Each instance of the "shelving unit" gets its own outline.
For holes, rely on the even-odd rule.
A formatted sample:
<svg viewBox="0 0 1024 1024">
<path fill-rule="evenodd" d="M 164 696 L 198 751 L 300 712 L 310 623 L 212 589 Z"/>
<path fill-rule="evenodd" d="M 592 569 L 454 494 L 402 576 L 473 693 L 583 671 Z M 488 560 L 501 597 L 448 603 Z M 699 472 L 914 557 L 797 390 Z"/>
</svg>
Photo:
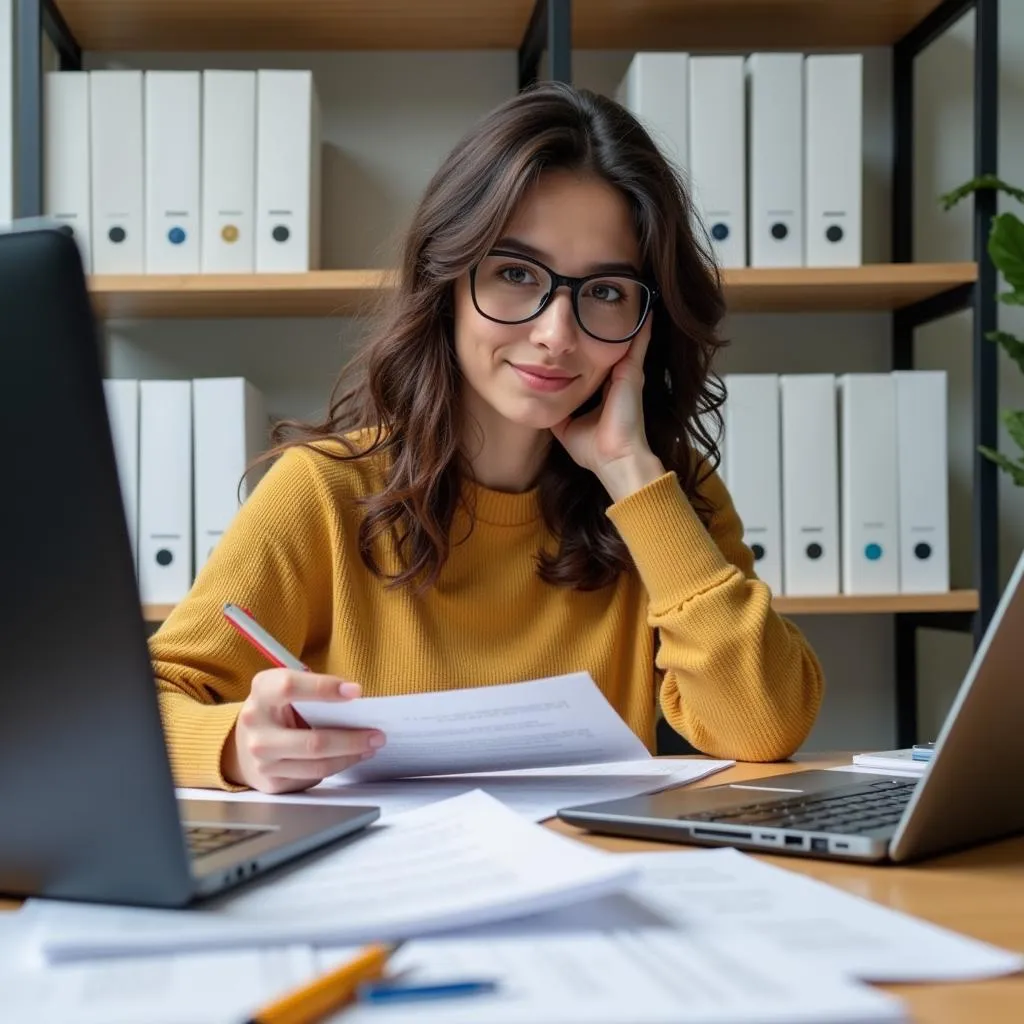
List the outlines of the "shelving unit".
<svg viewBox="0 0 1024 1024">
<path fill-rule="evenodd" d="M 81 67 L 81 51 L 392 50 L 517 49 L 520 88 L 535 80 L 545 51 L 550 78 L 572 81 L 572 47 L 618 49 L 756 49 L 891 46 L 893 50 L 894 129 L 893 263 L 845 269 L 729 270 L 723 276 L 729 309 L 736 312 L 890 312 L 893 319 L 892 368 L 913 368 L 915 328 L 959 310 L 973 310 L 973 444 L 995 446 L 997 431 L 996 348 L 984 338 L 996 323 L 996 273 L 985 248 L 996 195 L 980 192 L 974 199 L 974 262 L 939 264 L 913 262 L 913 86 L 915 58 L 968 10 L 976 11 L 975 90 L 975 174 L 996 172 L 999 0 L 869 0 L 840 4 L 830 0 L 580 0 L 434 0 L 286 0 L 16 0 L 18 33 L 16 217 L 37 216 L 42 210 L 41 69 L 40 32 L 56 44 L 63 69 Z M 355 269 L 295 275 L 95 277 L 90 283 L 97 314 L 104 318 L 259 317 L 337 317 L 366 311 L 389 287 L 388 271 Z M 785 614 L 893 614 L 896 642 L 897 742 L 905 746 L 917 738 L 916 631 L 920 627 L 969 629 L 978 643 L 998 601 L 996 468 L 976 453 L 973 468 L 973 587 L 948 594 L 803 598 L 778 596 L 775 607 Z M 146 619 L 157 622 L 171 610 L 167 605 L 144 607 Z"/>
<path fill-rule="evenodd" d="M 948 613 L 972 613 L 978 609 L 978 594 L 972 590 L 959 590 L 941 594 L 907 594 L 868 596 L 794 597 L 780 596 L 774 599 L 773 605 L 780 614 L 791 615 L 881 614 L 903 613 L 924 614 L 939 612 Z M 175 607 L 170 604 L 143 604 L 143 618 L 150 623 L 161 623 Z"/>
<path fill-rule="evenodd" d="M 380 270 L 333 270 L 296 274 L 96 276 L 89 282 L 97 314 L 104 318 L 131 317 L 207 317 L 344 316 L 364 312 L 391 286 L 390 274 Z M 970 289 L 976 280 L 978 267 L 972 263 L 942 264 L 884 264 L 852 268 L 732 269 L 722 272 L 729 309 L 739 312 L 890 311 L 942 296 L 953 289 Z"/>
</svg>

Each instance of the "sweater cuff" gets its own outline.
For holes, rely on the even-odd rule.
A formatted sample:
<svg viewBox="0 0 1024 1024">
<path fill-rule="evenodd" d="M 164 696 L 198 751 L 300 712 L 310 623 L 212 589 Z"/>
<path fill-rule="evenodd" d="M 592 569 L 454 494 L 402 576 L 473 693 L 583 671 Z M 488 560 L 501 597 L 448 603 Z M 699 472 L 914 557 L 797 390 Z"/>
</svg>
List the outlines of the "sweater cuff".
<svg viewBox="0 0 1024 1024">
<path fill-rule="evenodd" d="M 717 584 L 735 568 L 723 555 L 682 490 L 675 472 L 670 471 L 608 508 L 607 513 L 628 547 L 655 612 L 677 605 Z"/>
<path fill-rule="evenodd" d="M 182 694 L 163 694 L 161 700 L 166 738 L 176 785 L 183 787 L 208 788 L 242 792 L 246 787 L 234 784 L 225 779 L 220 768 L 224 745 L 234 726 L 241 706 L 241 702 L 211 705 L 200 703 Z"/>
</svg>

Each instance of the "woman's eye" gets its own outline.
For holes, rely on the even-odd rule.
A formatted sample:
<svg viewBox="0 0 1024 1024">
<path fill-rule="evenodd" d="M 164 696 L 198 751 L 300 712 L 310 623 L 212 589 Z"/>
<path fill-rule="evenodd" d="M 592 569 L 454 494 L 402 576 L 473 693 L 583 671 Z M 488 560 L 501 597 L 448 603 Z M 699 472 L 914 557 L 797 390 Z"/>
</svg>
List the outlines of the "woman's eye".
<svg viewBox="0 0 1024 1024">
<path fill-rule="evenodd" d="M 502 278 L 512 284 L 523 284 L 528 283 L 532 280 L 532 276 L 527 268 L 520 266 L 508 266 L 499 271 Z"/>
<path fill-rule="evenodd" d="M 622 297 L 620 290 L 612 284 L 606 282 L 604 283 L 596 283 L 591 286 L 590 291 L 590 296 L 602 302 L 618 302 Z"/>
</svg>

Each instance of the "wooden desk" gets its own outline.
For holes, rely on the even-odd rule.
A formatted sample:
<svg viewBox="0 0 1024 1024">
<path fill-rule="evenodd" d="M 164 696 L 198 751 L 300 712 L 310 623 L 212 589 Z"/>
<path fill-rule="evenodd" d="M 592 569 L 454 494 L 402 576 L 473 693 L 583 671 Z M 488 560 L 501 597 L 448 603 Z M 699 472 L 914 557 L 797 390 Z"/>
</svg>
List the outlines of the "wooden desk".
<svg viewBox="0 0 1024 1024">
<path fill-rule="evenodd" d="M 908 867 L 862 866 L 792 857 L 763 855 L 765 860 L 787 869 L 806 874 L 860 896 L 1004 948 L 1024 952 L 1024 836 L 961 853 L 935 858 Z M 1018 1024 L 1024 1020 L 1024 975 L 965 984 L 882 985 L 905 1001 L 915 1022 L 922 1024 Z M 800 757 L 793 762 L 773 765 L 744 764 L 691 785 L 697 786 L 849 762 L 849 757 Z M 679 845 L 593 836 L 556 820 L 550 828 L 611 851 L 678 851 Z M 0 900 L 0 910 L 16 908 L 17 903 Z"/>
<path fill-rule="evenodd" d="M 805 874 L 855 894 L 969 936 L 1011 950 L 1024 952 L 1024 836 L 957 853 L 930 859 L 906 867 L 853 865 L 789 856 L 756 855 L 767 862 Z M 1008 978 L 960 984 L 879 985 L 904 1000 L 914 1021 L 923 1024 L 1021 1024 L 1024 1020 L 1024 973 Z M 690 785 L 697 787 L 849 762 L 849 756 L 818 757 L 799 756 L 794 762 L 770 765 L 743 764 Z M 591 835 L 557 820 L 550 827 L 607 850 L 632 852 L 683 849 L 680 845 Z"/>
</svg>

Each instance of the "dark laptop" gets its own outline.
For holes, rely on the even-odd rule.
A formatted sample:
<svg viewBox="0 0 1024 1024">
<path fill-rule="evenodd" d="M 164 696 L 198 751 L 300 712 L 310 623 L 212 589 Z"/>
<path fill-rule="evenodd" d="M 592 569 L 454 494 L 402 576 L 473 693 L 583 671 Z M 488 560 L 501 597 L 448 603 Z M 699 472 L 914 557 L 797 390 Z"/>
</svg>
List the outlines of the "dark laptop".
<svg viewBox="0 0 1024 1024">
<path fill-rule="evenodd" d="M 103 390 L 98 340 L 76 243 L 62 231 L 38 228 L 0 233 L 0 431 L 5 440 L 0 508 L 0 643 L 3 661 L 0 682 L 0 893 L 176 907 L 253 877 L 273 866 L 363 828 L 379 817 L 379 808 L 213 801 L 177 802 L 169 768 Z"/>
<path fill-rule="evenodd" d="M 601 833 L 846 860 L 903 862 L 1024 832 L 1024 743 L 1020 742 L 1024 715 L 1024 681 L 1020 672 L 1024 654 L 1024 557 L 1022 553 L 944 724 L 930 764 L 921 779 L 818 770 L 779 775 L 699 789 L 683 789 L 563 809 L 558 816 L 569 823 Z"/>
</svg>

